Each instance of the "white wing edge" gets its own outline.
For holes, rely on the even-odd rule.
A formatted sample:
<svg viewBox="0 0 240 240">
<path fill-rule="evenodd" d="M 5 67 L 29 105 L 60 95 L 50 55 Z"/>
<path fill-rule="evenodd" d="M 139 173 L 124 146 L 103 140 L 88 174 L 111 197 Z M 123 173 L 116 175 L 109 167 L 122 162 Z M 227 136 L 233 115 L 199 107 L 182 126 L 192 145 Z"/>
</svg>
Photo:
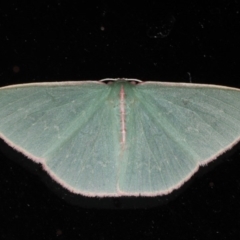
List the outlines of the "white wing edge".
<svg viewBox="0 0 240 240">
<path fill-rule="evenodd" d="M 70 85 L 75 86 L 84 84 L 89 83 L 104 84 L 104 81 L 115 81 L 122 80 L 131 81 L 135 81 L 141 83 L 142 81 L 137 79 L 133 79 L 117 78 L 104 78 L 106 79 L 98 80 L 83 80 L 75 81 L 71 80 L 67 81 L 46 82 L 27 83 L 9 85 L 1 87 L 0 86 L 0 90 L 3 89 L 7 89 L 23 87 L 42 86 L 67 86 L 65 85 L 72 86 Z"/>
<path fill-rule="evenodd" d="M 163 86 L 176 87 L 190 87 L 188 88 L 195 87 L 210 88 L 230 90 L 235 90 L 240 91 L 240 89 L 238 88 L 230 87 L 221 85 L 211 84 L 204 84 L 194 83 L 176 82 L 167 82 L 149 81 L 140 81 L 142 82 L 138 84 L 141 85 L 148 85 L 155 84 Z"/>
<path fill-rule="evenodd" d="M 28 158 L 34 161 L 34 162 L 43 164 L 45 163 L 45 159 L 37 157 L 33 155 L 24 149 L 15 144 L 6 137 L 0 132 L 0 138 L 4 140 L 3 141 L 15 150 L 16 150 L 21 153 L 25 155 Z"/>
<path fill-rule="evenodd" d="M 91 80 L 75 81 L 69 80 L 69 81 L 49 82 L 41 82 L 31 83 L 15 84 L 2 87 L 0 87 L 0 91 L 2 89 L 6 89 L 18 87 L 39 86 L 53 86 L 74 85 L 79 85 L 89 83 L 103 84 L 104 81 L 117 81 L 119 80 L 134 81 L 139 83 L 139 85 L 148 85 L 155 84 L 163 86 L 167 86 L 178 87 L 178 86 L 185 87 L 195 87 L 210 88 L 214 88 L 230 90 L 235 90 L 240 91 L 240 89 L 237 88 L 220 85 L 210 84 L 188 83 L 182 82 L 170 82 L 150 81 L 142 81 L 137 79 L 119 78 L 104 78 L 106 79 L 98 80 Z"/>
<path fill-rule="evenodd" d="M 67 86 L 65 85 L 72 86 L 80 85 L 84 84 L 89 83 L 103 84 L 103 83 L 99 81 L 94 81 L 90 80 L 88 81 L 71 81 L 53 82 L 43 82 L 31 83 L 15 84 L 2 87 L 0 87 L 0 91 L 2 89 L 7 89 L 23 87 L 41 86 Z"/>
</svg>

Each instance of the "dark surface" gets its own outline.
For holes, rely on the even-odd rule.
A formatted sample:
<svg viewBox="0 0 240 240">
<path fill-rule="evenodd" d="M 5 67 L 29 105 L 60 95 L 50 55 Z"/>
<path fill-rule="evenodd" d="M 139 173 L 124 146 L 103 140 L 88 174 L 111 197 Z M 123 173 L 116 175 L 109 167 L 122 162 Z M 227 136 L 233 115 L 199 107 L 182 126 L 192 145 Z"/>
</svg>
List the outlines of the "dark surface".
<svg viewBox="0 0 240 240">
<path fill-rule="evenodd" d="M 67 4 L 66 1 L 54 1 L 50 4 L 34 1 L 30 4 L 23 4 L 13 1 L 6 6 L 2 6 L 0 12 L 0 47 L 1 59 L 0 72 L 1 86 L 18 83 L 71 80 L 95 80 L 120 77 L 150 80 L 220 84 L 229 86 L 240 87 L 240 73 L 239 66 L 240 46 L 240 6 L 239 1 L 228 0 L 214 4 L 210 0 L 205 4 L 200 1 L 191 1 L 183 3 L 157 5 L 157 1 L 144 1 L 138 5 L 102 1 L 97 4 L 90 4 L 86 1 L 78 1 Z M 74 205 L 64 200 L 47 186 L 35 172 L 40 172 L 39 167 L 31 171 L 19 164 L 0 152 L 0 216 L 1 220 L 0 239 L 115 239 L 119 237 L 123 239 L 183 239 L 238 239 L 240 228 L 240 151 L 236 150 L 231 156 L 224 156 L 223 161 L 209 171 L 194 178 L 178 196 L 164 204 L 150 208 L 121 210 L 121 206 L 116 202 L 115 206 L 119 210 L 105 209 L 91 209 Z"/>
</svg>

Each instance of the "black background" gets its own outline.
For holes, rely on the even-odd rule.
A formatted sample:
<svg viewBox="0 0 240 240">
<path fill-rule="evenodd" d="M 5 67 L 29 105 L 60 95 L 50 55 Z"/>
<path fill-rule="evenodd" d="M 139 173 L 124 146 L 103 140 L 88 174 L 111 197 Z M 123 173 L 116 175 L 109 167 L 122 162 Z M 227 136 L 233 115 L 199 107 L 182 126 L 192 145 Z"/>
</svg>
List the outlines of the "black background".
<svg viewBox="0 0 240 240">
<path fill-rule="evenodd" d="M 76 80 L 95 80 L 118 77 L 177 82 L 186 82 L 227 85 L 240 88 L 240 5 L 239 1 L 227 0 L 229 1 L 178 1 L 177 3 L 157 1 L 144 1 L 133 3 L 124 3 L 120 1 L 98 1 L 97 3 L 88 1 L 53 1 L 49 3 L 42 1 L 11 1 L 6 5 L 1 5 L 0 14 L 0 86 L 18 83 Z M 171 239 L 175 237 L 179 239 L 237 239 L 240 235 L 240 174 L 240 153 L 238 149 L 230 156 L 225 156 L 222 162 L 207 173 L 195 178 L 184 191 L 174 199 L 164 204 L 150 208 L 120 210 L 86 208 L 71 204 L 57 195 L 35 174 L 0 152 L 0 216 L 1 220 L 0 231 L 0 239 L 114 239 L 119 237 L 123 239 Z"/>
</svg>

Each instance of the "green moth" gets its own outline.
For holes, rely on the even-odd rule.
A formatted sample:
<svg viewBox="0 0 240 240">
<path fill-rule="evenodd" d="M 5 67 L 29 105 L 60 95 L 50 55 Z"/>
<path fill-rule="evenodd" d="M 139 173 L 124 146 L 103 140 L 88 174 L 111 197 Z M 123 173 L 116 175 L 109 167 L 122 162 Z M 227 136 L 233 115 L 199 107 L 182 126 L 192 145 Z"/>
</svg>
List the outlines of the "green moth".
<svg viewBox="0 0 240 240">
<path fill-rule="evenodd" d="M 99 81 L 63 82 L 41 83 L 14 85 L 0 88 L 0 136 L 6 143 L 32 160 L 41 164 L 44 170 L 56 181 L 70 191 L 81 195 L 94 197 L 123 196 L 154 196 L 167 194 L 178 188 L 185 182 L 202 166 L 215 159 L 240 141 L 240 89 L 221 86 L 180 83 L 154 82 L 144 82 L 134 79 L 106 79 Z"/>
</svg>

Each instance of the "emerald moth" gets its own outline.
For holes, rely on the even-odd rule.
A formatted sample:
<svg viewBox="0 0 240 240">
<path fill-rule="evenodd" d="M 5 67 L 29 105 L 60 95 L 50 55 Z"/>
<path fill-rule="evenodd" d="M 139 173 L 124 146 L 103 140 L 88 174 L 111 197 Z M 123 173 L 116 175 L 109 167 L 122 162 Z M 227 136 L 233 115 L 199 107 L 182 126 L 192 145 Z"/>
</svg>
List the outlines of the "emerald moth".
<svg viewBox="0 0 240 240">
<path fill-rule="evenodd" d="M 240 141 L 240 90 L 228 87 L 212 85 L 142 81 L 134 79 L 105 79 L 100 81 L 78 81 L 23 84 L 8 86 L 0 88 L 0 137 L 10 146 L 25 155 L 31 160 L 42 165 L 43 169 L 57 182 L 71 192 L 91 197 L 149 196 L 155 196 L 167 194 L 180 187 L 185 182 L 202 166 L 215 159 Z"/>
</svg>

